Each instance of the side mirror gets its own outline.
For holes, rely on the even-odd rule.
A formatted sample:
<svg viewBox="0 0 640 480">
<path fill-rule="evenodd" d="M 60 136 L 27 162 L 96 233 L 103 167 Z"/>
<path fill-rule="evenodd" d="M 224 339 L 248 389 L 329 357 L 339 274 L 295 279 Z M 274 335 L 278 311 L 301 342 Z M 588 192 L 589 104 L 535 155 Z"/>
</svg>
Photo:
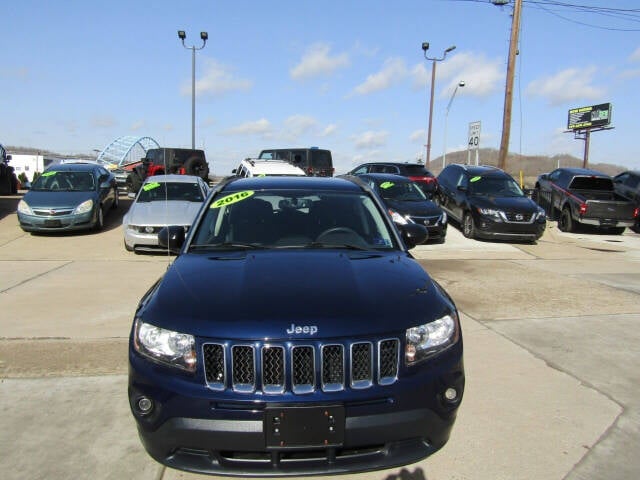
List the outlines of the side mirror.
<svg viewBox="0 0 640 480">
<path fill-rule="evenodd" d="M 158 242 L 161 247 L 168 248 L 170 252 L 177 254 L 180 252 L 185 240 L 185 232 L 183 226 L 170 226 L 164 227 L 158 232 Z"/>
<path fill-rule="evenodd" d="M 398 225 L 404 242 L 408 249 L 412 249 L 417 245 L 425 242 L 428 238 L 428 232 L 425 226 L 416 224 L 410 223 L 405 225 Z"/>
<path fill-rule="evenodd" d="M 11 154 L 7 154 L 6 156 L 6 160 L 7 162 L 11 160 L 12 160 L 12 156 Z"/>
</svg>

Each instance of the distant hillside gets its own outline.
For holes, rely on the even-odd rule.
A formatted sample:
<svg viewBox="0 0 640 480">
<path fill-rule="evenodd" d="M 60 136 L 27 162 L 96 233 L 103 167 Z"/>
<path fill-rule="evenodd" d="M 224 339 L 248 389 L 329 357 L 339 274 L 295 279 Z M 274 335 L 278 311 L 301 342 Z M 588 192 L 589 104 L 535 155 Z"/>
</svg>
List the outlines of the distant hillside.
<svg viewBox="0 0 640 480">
<path fill-rule="evenodd" d="M 62 154 L 58 153 L 48 150 L 29 147 L 13 146 L 5 145 L 8 154 L 27 155 L 38 155 L 49 156 L 59 158 L 76 158 L 80 159 L 95 158 L 95 154 Z"/>
<path fill-rule="evenodd" d="M 518 180 L 521 170 L 525 179 L 525 185 L 532 188 L 536 178 L 539 174 L 551 171 L 559 167 L 582 167 L 583 159 L 565 154 L 550 156 L 531 156 L 509 153 L 506 163 L 506 171 Z M 497 166 L 499 151 L 495 149 L 479 149 L 479 164 Z M 626 167 L 601 163 L 589 163 L 588 168 L 594 169 L 612 176 L 628 169 Z M 467 163 L 467 150 L 449 153 L 446 154 L 446 163 Z M 442 156 L 431 160 L 430 170 L 437 175 L 442 169 Z M 471 151 L 470 162 L 475 164 L 475 153 Z"/>
</svg>

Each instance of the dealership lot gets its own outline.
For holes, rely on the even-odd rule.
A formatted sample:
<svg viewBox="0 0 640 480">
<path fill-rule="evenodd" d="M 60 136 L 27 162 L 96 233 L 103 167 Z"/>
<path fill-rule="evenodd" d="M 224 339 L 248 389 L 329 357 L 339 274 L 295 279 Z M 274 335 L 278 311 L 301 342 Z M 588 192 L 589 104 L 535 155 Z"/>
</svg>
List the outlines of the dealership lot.
<svg viewBox="0 0 640 480">
<path fill-rule="evenodd" d="M 467 389 L 450 442 L 436 455 L 406 468 L 349 476 L 364 479 L 625 479 L 640 478 L 640 355 L 637 348 L 640 338 L 640 235 L 628 231 L 622 236 L 561 233 L 552 221 L 537 245 L 484 242 L 465 239 L 458 230 L 450 226 L 445 245 L 422 245 L 412 251 L 431 275 L 445 286 L 462 312 Z M 103 232 L 55 236 L 32 236 L 21 231 L 14 212 L 18 197 L 0 198 L 0 437 L 2 478 L 91 478 L 170 479 L 199 477 L 161 467 L 147 456 L 137 438 L 126 395 L 127 337 L 137 301 L 172 259 L 163 255 L 137 255 L 125 251 L 120 221 L 130 202 L 122 196 L 119 210 L 108 218 Z"/>
</svg>

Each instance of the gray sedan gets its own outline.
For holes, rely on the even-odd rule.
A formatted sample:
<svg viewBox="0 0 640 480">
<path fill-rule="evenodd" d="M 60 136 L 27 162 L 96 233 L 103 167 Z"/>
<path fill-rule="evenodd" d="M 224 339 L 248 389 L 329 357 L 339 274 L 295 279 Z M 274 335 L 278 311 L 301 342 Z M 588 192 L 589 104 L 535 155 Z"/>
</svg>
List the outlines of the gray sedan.
<svg viewBox="0 0 640 480">
<path fill-rule="evenodd" d="M 17 213 L 21 229 L 28 232 L 49 232 L 78 230 L 93 228 L 100 231 L 104 225 L 104 215 L 111 209 L 117 208 L 118 204 L 117 186 L 114 175 L 98 164 L 77 162 L 53 165 L 45 170 L 18 204 Z"/>
<path fill-rule="evenodd" d="M 129 251 L 160 251 L 157 235 L 159 230 L 165 226 L 174 225 L 181 225 L 188 230 L 208 193 L 209 187 L 199 176 L 181 175 L 168 174 L 148 177 L 138 192 L 132 205 L 123 218 L 124 242 L 125 249 Z"/>
</svg>

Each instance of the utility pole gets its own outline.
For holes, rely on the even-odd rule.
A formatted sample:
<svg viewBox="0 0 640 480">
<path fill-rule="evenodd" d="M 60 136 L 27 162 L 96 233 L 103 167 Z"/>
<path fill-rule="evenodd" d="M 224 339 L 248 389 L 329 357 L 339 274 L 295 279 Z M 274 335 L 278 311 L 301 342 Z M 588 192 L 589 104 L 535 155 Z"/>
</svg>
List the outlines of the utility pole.
<svg viewBox="0 0 640 480">
<path fill-rule="evenodd" d="M 518 46 L 522 0 L 515 0 L 512 22 L 508 62 L 505 92 L 502 135 L 498 161 L 499 161 L 498 167 L 504 171 L 506 168 L 506 162 L 509 146 L 511 120 L 511 116 L 514 76 L 515 74 L 515 64 Z"/>
</svg>

